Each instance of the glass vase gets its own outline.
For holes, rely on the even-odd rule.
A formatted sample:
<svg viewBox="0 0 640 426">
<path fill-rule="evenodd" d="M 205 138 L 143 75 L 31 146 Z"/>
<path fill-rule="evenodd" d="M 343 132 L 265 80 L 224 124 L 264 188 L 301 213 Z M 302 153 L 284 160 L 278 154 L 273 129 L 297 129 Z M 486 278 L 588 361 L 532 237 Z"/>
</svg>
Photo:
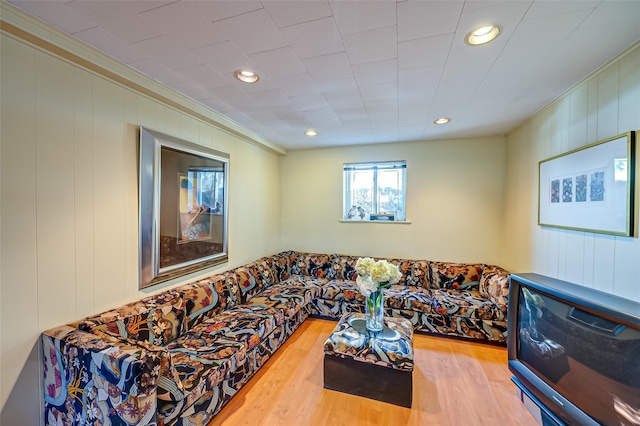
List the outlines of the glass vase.
<svg viewBox="0 0 640 426">
<path fill-rule="evenodd" d="M 383 290 L 379 289 L 378 291 L 373 291 L 366 299 L 365 310 L 366 330 L 373 332 L 379 332 L 383 330 L 384 322 L 383 297 Z"/>
</svg>

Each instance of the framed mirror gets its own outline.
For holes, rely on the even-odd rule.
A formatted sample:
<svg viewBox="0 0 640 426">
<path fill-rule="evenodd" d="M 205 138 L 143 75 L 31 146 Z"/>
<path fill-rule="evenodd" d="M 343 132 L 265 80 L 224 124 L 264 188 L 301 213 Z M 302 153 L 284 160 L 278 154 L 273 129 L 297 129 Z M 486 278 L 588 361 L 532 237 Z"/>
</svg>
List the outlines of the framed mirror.
<svg viewBox="0 0 640 426">
<path fill-rule="evenodd" d="M 139 202 L 139 288 L 145 288 L 202 269 L 226 262 L 228 258 L 227 230 L 229 155 L 224 153 L 150 130 L 141 127 L 140 132 Z"/>
</svg>

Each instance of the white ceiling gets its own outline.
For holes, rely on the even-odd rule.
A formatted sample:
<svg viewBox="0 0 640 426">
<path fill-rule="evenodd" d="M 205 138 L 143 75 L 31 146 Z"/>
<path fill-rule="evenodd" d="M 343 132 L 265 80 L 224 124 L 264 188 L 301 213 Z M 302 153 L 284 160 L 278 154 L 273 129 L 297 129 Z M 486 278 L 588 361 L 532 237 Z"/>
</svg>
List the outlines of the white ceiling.
<svg viewBox="0 0 640 426">
<path fill-rule="evenodd" d="M 343 0 L 183 1 L 8 0 L 12 4 L 231 119 L 276 144 L 289 149 L 367 143 L 407 141 L 504 134 L 640 38 L 640 0 L 612 1 L 519 1 Z M 466 46 L 463 39 L 469 31 L 488 23 L 500 24 L 504 30 L 493 43 L 477 47 Z M 235 80 L 232 72 L 245 67 L 260 73 L 260 81 L 252 86 Z M 453 118 L 449 125 L 436 126 L 432 120 L 444 116 Z M 303 135 L 310 127 L 320 132 L 314 139 Z"/>
</svg>

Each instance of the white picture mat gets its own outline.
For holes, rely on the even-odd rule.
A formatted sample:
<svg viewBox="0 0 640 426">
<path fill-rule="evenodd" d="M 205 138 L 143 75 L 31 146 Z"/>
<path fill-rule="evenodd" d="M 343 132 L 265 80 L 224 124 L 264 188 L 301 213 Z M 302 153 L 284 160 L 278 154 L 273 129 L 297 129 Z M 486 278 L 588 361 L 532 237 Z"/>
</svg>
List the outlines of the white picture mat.
<svg viewBox="0 0 640 426">
<path fill-rule="evenodd" d="M 624 134 L 608 140 L 540 162 L 539 167 L 539 225 L 622 235 L 629 235 L 631 231 L 629 222 L 631 212 L 630 199 L 631 178 L 630 169 L 630 134 Z M 627 167 L 622 180 L 620 170 L 616 175 L 614 165 L 624 164 L 625 158 Z M 552 200 L 552 187 L 554 180 L 559 187 L 558 199 Z M 577 194 L 578 186 L 586 190 L 586 198 Z M 564 191 L 564 180 L 570 181 L 569 191 Z M 593 188 L 599 188 L 601 183 L 605 190 L 600 194 Z M 582 176 L 586 176 L 586 189 L 584 185 L 585 180 Z M 596 198 L 592 201 L 592 192 Z M 582 180 L 582 184 L 576 183 Z"/>
</svg>

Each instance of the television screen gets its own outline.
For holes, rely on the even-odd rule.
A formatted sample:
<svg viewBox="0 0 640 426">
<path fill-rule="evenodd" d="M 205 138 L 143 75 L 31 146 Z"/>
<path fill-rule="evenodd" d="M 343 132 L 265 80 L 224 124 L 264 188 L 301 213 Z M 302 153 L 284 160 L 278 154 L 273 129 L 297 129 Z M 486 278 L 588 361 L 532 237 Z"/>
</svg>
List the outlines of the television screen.
<svg viewBox="0 0 640 426">
<path fill-rule="evenodd" d="M 593 419 L 604 425 L 640 425 L 640 330 L 617 321 L 610 316 L 605 316 L 564 299 L 555 292 L 546 293 L 534 287 L 519 284 L 520 290 L 517 295 L 517 323 L 515 331 L 517 359 L 557 392 Z M 510 300 L 510 310 L 514 301 Z"/>
</svg>

